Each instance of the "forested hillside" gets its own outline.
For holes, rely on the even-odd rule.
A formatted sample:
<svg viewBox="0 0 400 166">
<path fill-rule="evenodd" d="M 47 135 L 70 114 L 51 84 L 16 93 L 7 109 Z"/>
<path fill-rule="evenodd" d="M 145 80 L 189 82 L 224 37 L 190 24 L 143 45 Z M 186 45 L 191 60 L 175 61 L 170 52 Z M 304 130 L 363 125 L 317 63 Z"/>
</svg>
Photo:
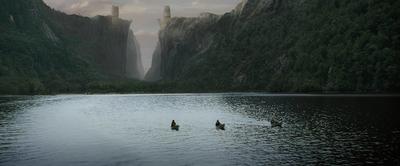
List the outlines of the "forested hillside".
<svg viewBox="0 0 400 166">
<path fill-rule="evenodd" d="M 320 0 L 250 0 L 238 6 L 235 10 L 220 17 L 214 22 L 215 17 L 211 17 L 205 22 L 203 17 L 195 18 L 173 18 L 166 28 L 160 32 L 160 54 L 154 56 L 160 58 L 160 64 L 153 64 L 152 70 L 159 69 L 159 79 L 165 82 L 174 82 L 183 88 L 199 90 L 223 90 L 254 91 L 254 90 L 288 92 L 321 91 L 389 92 L 400 91 L 400 12 L 400 1 L 394 0 L 334 0 L 330 1 Z M 181 31 L 178 35 L 177 28 Z M 150 72 L 147 77 L 152 77 Z"/>
<path fill-rule="evenodd" d="M 127 48 L 127 42 L 135 37 L 128 38 L 130 22 L 116 18 L 114 21 L 111 17 L 99 16 L 94 18 L 90 18 L 74 15 L 68 15 L 51 9 L 41 0 L 0 0 L 0 94 L 23 94 L 56 93 L 86 92 L 90 85 L 99 80 L 122 79 L 130 78 L 135 76 L 128 75 L 127 68 L 134 69 L 139 66 L 127 66 L 127 59 L 133 60 L 138 59 L 135 46 Z M 132 74 L 137 71 L 131 71 Z M 129 64 L 136 64 L 132 62 Z"/>
</svg>

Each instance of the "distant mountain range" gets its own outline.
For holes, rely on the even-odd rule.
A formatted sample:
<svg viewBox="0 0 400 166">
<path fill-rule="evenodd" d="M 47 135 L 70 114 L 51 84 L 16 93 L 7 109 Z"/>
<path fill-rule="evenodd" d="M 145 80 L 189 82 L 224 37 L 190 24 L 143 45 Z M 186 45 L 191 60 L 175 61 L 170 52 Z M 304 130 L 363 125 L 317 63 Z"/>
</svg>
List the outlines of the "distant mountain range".
<svg viewBox="0 0 400 166">
<path fill-rule="evenodd" d="M 136 39 L 130 28 L 131 21 L 122 20 L 116 16 L 97 16 L 93 18 L 89 18 L 76 15 L 68 15 L 51 9 L 41 0 L 0 0 L 0 94 L 24 94 L 85 92 L 92 83 L 100 80 L 141 79 L 143 74 L 143 68 L 141 64 L 140 53 Z"/>
<path fill-rule="evenodd" d="M 172 18 L 164 29 L 160 30 L 159 44 L 155 52 L 152 67 L 145 77 L 149 81 L 157 81 L 175 84 L 178 88 L 196 91 L 262 91 L 285 92 L 308 92 L 312 91 L 321 92 L 337 91 L 366 92 L 399 92 L 400 85 L 400 1 L 394 0 L 296 0 L 248 0 L 241 3 L 233 11 L 220 16 L 206 13 L 196 18 Z"/>
</svg>

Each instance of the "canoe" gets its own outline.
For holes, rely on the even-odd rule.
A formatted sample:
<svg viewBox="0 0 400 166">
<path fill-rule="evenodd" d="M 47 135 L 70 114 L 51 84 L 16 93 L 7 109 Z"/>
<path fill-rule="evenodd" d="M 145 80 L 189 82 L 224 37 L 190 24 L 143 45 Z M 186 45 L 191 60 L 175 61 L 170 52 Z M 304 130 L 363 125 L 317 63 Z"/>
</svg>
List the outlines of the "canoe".
<svg viewBox="0 0 400 166">
<path fill-rule="evenodd" d="M 282 122 L 280 122 L 276 120 L 271 120 L 271 127 L 282 127 Z"/>
<path fill-rule="evenodd" d="M 225 124 L 219 124 L 221 125 L 217 125 L 216 128 L 218 129 L 225 130 Z"/>
<path fill-rule="evenodd" d="M 177 126 L 171 126 L 171 129 L 174 130 L 179 130 L 179 125 L 175 125 Z"/>
</svg>

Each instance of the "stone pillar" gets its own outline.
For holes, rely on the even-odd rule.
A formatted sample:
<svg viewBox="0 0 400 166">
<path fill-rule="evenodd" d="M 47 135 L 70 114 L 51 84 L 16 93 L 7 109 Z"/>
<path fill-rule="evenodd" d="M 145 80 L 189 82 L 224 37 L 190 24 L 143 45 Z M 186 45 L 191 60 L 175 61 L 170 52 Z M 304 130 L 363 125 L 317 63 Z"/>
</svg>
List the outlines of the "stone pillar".
<svg viewBox="0 0 400 166">
<path fill-rule="evenodd" d="M 117 6 L 112 6 L 112 17 L 117 18 L 119 18 L 119 7 Z"/>
<path fill-rule="evenodd" d="M 165 6 L 164 11 L 164 13 L 163 18 L 160 22 L 161 29 L 165 28 L 166 24 L 167 25 L 171 18 L 171 10 L 169 6 Z"/>
</svg>

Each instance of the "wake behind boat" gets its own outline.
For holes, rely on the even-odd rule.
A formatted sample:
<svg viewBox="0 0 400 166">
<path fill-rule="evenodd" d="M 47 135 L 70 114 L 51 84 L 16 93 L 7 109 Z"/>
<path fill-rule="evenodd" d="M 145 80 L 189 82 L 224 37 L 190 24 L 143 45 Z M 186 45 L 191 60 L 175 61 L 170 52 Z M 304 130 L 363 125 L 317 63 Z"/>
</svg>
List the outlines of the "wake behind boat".
<svg viewBox="0 0 400 166">
<path fill-rule="evenodd" d="M 221 125 L 216 125 L 216 128 L 221 130 L 225 130 L 225 124 L 219 124 Z"/>
</svg>

